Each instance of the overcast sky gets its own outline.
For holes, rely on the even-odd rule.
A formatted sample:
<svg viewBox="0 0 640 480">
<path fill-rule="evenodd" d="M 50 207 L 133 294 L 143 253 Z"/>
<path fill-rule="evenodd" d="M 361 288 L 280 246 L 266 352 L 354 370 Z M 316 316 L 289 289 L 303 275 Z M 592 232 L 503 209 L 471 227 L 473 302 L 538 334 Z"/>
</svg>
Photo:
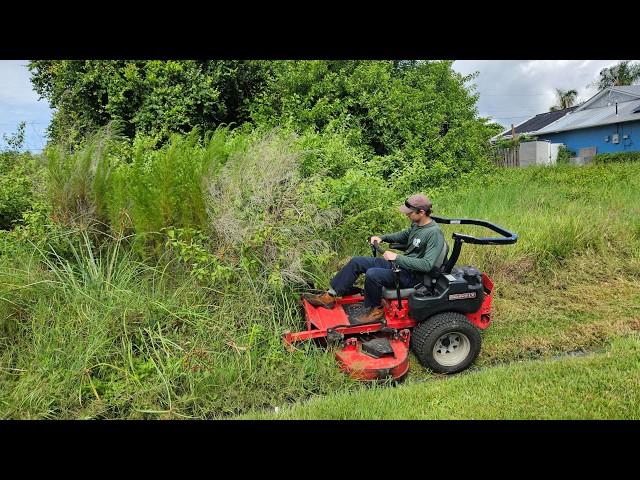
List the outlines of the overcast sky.
<svg viewBox="0 0 640 480">
<path fill-rule="evenodd" d="M 598 92 L 595 86 L 587 86 L 599 78 L 599 70 L 615 65 L 619 60 L 465 60 L 453 62 L 453 69 L 465 75 L 478 71 L 479 75 L 474 81 L 480 94 L 478 105 L 480 116 L 488 117 L 508 128 L 512 123 L 516 125 L 539 113 L 548 112 L 550 107 L 557 104 L 555 89 L 569 90 L 574 88 L 578 93 L 578 103 L 586 101 Z"/>
<path fill-rule="evenodd" d="M 512 123 L 516 125 L 539 113 L 547 112 L 556 102 L 555 88 L 577 90 L 579 101 L 585 101 L 596 93 L 595 87 L 587 85 L 597 80 L 600 69 L 617 64 L 618 60 L 463 60 L 454 62 L 453 68 L 464 75 L 477 71 L 480 75 L 473 81 L 480 95 L 478 106 L 480 115 L 488 117 L 508 128 Z M 0 149 L 6 146 L 2 135 L 15 133 L 19 121 L 27 121 L 25 148 L 34 151 L 40 151 L 46 142 L 45 131 L 51 117 L 51 111 L 46 100 L 39 101 L 36 93 L 32 91 L 26 60 L 0 60 Z"/>
</svg>

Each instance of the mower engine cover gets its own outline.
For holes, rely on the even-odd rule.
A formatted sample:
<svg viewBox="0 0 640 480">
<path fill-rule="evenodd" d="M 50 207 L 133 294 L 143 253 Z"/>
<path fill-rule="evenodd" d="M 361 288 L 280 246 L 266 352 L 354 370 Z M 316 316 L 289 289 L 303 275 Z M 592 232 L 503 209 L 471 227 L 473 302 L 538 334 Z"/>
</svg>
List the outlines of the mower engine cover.
<svg viewBox="0 0 640 480">
<path fill-rule="evenodd" d="M 422 322 L 436 313 L 450 311 L 466 314 L 477 312 L 482 306 L 485 294 L 482 279 L 482 273 L 475 267 L 466 266 L 453 268 L 450 274 L 443 274 L 438 277 L 433 292 L 426 288 L 418 288 L 414 294 L 409 297 L 409 311 L 412 319 L 418 322 Z"/>
</svg>

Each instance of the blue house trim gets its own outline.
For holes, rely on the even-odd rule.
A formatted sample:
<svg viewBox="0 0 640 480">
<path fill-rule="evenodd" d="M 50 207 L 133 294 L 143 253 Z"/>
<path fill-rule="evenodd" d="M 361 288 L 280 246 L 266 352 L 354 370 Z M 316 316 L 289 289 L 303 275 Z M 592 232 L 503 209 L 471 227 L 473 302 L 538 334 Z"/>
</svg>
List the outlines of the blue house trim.
<svg viewBox="0 0 640 480">
<path fill-rule="evenodd" d="M 546 134 L 538 135 L 538 140 L 547 140 L 553 143 L 562 143 L 569 149 L 574 151 L 578 155 L 581 148 L 596 147 L 596 154 L 636 151 L 640 151 L 640 121 L 635 121 L 604 125 L 588 128 L 577 129 L 550 134 Z M 613 143 L 613 135 L 618 134 L 618 143 Z"/>
</svg>

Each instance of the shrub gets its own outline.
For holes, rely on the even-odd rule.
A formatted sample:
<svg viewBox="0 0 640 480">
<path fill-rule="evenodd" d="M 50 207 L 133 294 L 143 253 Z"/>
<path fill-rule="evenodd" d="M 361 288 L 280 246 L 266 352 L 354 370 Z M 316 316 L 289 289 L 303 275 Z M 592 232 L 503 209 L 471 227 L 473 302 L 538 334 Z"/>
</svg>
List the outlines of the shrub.
<svg viewBox="0 0 640 480">
<path fill-rule="evenodd" d="M 28 152 L 22 153 L 15 151 L 0 152 L 0 230 L 8 230 L 14 227 L 14 224 L 22 219 L 23 214 L 29 211 L 40 197 L 42 181 L 42 170 L 40 158 Z"/>
<path fill-rule="evenodd" d="M 614 153 L 598 154 L 593 157 L 593 162 L 599 164 L 603 164 L 615 162 L 629 162 L 640 161 L 640 152 L 624 152 Z"/>
<path fill-rule="evenodd" d="M 563 145 L 561 145 L 558 150 L 558 153 L 556 163 L 560 165 L 565 164 L 565 165 L 570 163 L 571 158 L 575 157 L 576 153 Z"/>
</svg>

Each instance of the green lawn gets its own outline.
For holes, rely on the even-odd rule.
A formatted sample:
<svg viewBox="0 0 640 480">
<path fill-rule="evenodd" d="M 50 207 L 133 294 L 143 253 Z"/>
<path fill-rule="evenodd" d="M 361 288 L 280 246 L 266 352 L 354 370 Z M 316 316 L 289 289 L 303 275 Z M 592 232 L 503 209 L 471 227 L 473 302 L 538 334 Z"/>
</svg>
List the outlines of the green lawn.
<svg viewBox="0 0 640 480">
<path fill-rule="evenodd" d="M 314 399 L 279 411 L 264 412 L 240 417 L 244 419 L 481 419 L 640 419 L 640 336 L 636 334 L 617 339 L 603 351 L 582 356 L 513 363 L 419 383 L 401 384 L 394 388 L 386 386 L 375 386 L 359 392 Z"/>
</svg>

